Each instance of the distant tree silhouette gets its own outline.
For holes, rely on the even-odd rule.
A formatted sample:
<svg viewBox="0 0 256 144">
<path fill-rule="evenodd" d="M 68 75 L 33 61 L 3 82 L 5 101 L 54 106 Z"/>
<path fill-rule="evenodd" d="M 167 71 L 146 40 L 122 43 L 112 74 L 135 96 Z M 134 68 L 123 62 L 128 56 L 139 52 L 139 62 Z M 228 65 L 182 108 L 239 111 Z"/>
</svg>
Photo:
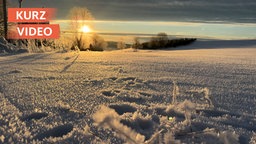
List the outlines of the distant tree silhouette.
<svg viewBox="0 0 256 144">
<path fill-rule="evenodd" d="M 157 36 L 151 38 L 151 40 L 149 44 L 149 47 L 156 48 L 162 47 L 162 48 L 166 47 L 166 45 L 168 42 L 168 35 L 167 34 L 162 32 L 163 33 L 158 33 Z"/>
<path fill-rule="evenodd" d="M 135 50 L 140 49 L 142 48 L 142 44 L 140 42 L 138 37 L 135 37 L 133 43 L 133 47 Z"/>
<path fill-rule="evenodd" d="M 167 45 L 169 38 L 168 40 L 168 35 L 165 33 L 158 33 L 157 36 L 157 40 L 159 44 L 160 47 L 166 47 L 166 43 Z"/>
<path fill-rule="evenodd" d="M 170 40 L 168 39 L 168 35 L 165 33 L 158 33 L 156 36 L 152 37 L 150 41 L 149 42 L 145 42 L 141 44 L 141 48 L 139 49 L 155 49 L 168 48 L 180 46 L 187 45 L 192 43 L 197 40 L 194 38 L 186 38 L 174 39 Z"/>
<path fill-rule="evenodd" d="M 124 41 L 123 40 L 122 38 L 119 42 L 118 40 L 117 47 L 119 49 L 125 49 L 126 47 L 126 45 Z"/>
<path fill-rule="evenodd" d="M 91 37 L 91 41 L 90 43 L 89 50 L 94 51 L 103 51 L 107 46 L 107 44 L 103 38 L 96 34 L 93 34 Z"/>
</svg>

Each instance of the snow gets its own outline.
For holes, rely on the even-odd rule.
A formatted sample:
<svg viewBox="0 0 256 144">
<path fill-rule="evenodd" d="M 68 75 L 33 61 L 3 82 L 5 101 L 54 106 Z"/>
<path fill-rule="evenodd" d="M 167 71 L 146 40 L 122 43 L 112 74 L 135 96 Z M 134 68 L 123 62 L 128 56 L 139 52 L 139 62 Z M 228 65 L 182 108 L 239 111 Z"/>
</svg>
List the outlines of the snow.
<svg viewBox="0 0 256 144">
<path fill-rule="evenodd" d="M 103 52 L 34 53 L 25 53 L 17 55 L 0 56 L 0 143 L 123 143 L 127 142 L 134 143 L 166 143 L 170 142 L 177 143 L 251 143 L 255 142 L 256 120 L 256 56 L 256 46 L 243 44 L 242 47 L 229 47 L 225 46 L 216 48 L 202 47 L 195 49 L 185 48 L 181 50 L 159 50 L 155 51 L 141 50 L 133 53 L 133 49 Z M 173 87 L 178 91 L 174 92 Z M 176 102 L 172 103 L 173 98 Z"/>
<path fill-rule="evenodd" d="M 29 51 L 23 48 L 18 47 L 10 43 L 8 43 L 8 42 L 5 38 L 0 36 L 0 57 L 2 54 L 13 53 L 22 53 L 27 52 Z"/>
</svg>

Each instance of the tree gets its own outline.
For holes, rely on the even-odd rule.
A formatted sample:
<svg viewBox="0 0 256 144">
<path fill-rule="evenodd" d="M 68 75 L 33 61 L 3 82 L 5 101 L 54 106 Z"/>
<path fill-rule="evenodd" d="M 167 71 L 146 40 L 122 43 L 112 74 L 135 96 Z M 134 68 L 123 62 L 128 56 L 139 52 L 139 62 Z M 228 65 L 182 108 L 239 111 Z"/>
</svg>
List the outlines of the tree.
<svg viewBox="0 0 256 144">
<path fill-rule="evenodd" d="M 135 37 L 134 40 L 133 47 L 135 50 L 140 49 L 142 48 L 142 44 L 140 42 L 138 37 Z"/>
<path fill-rule="evenodd" d="M 149 43 L 151 48 L 161 48 L 166 47 L 166 46 L 168 42 L 168 35 L 165 33 L 158 33 L 157 36 L 151 38 L 150 43 Z"/>
<path fill-rule="evenodd" d="M 74 32 L 73 46 L 71 47 L 76 47 L 76 46 L 81 50 L 86 49 L 86 45 L 84 37 L 84 33 L 80 31 L 81 27 L 86 26 L 84 25 L 89 25 L 91 20 L 95 20 L 94 19 L 92 15 L 88 9 L 84 7 L 75 7 L 71 9 L 68 16 L 71 21 L 70 23 L 70 27 Z"/>
<path fill-rule="evenodd" d="M 103 38 L 96 34 L 93 34 L 91 37 L 91 41 L 90 43 L 89 50 L 94 51 L 103 51 L 107 46 L 107 44 Z"/>
<path fill-rule="evenodd" d="M 126 47 L 126 45 L 124 41 L 123 40 L 122 38 L 119 42 L 118 40 L 117 47 L 119 49 L 125 49 Z"/>
<path fill-rule="evenodd" d="M 5 36 L 3 37 L 7 38 L 7 30 L 8 26 L 7 19 L 7 1 L 5 0 L 1 0 L 0 3 L 0 36 Z"/>
<path fill-rule="evenodd" d="M 158 40 L 161 41 L 168 41 L 168 35 L 166 33 L 162 32 L 160 33 L 158 33 L 157 36 Z"/>
<path fill-rule="evenodd" d="M 13 7 L 12 2 L 11 4 L 10 0 L 0 0 L 0 37 L 4 37 L 7 38 L 7 35 L 11 33 L 10 29 L 11 31 L 14 28 L 16 28 L 16 23 L 8 22 L 7 21 L 7 8 L 9 7 Z"/>
</svg>

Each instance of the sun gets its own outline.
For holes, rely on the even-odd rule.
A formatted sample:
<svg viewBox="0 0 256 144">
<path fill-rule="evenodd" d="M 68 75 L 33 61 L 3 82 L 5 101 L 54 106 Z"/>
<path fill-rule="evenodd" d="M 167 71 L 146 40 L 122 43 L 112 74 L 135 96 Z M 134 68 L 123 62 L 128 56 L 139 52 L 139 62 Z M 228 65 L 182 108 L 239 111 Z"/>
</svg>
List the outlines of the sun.
<svg viewBox="0 0 256 144">
<path fill-rule="evenodd" d="M 92 31 L 91 30 L 89 26 L 85 25 L 81 27 L 81 31 L 84 33 L 88 33 Z"/>
</svg>

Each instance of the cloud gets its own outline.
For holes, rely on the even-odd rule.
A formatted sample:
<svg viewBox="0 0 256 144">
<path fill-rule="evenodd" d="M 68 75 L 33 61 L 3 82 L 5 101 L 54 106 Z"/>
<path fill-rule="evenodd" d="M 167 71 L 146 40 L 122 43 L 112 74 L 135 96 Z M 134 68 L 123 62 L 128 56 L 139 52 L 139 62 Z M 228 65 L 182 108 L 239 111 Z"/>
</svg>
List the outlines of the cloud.
<svg viewBox="0 0 256 144">
<path fill-rule="evenodd" d="M 24 0 L 23 5 L 27 7 L 54 7 L 58 8 L 58 18 L 62 19 L 65 18 L 70 8 L 74 6 L 83 6 L 87 7 L 98 20 L 124 20 L 147 21 L 203 21 L 214 21 L 235 22 L 239 22 L 252 23 L 256 22 L 255 16 L 256 14 L 256 0 L 214 0 L 216 1 L 210 0 L 128 0 L 85 0 L 46 0 L 42 1 L 28 0 Z M 11 1 L 18 3 L 16 0 Z"/>
</svg>

